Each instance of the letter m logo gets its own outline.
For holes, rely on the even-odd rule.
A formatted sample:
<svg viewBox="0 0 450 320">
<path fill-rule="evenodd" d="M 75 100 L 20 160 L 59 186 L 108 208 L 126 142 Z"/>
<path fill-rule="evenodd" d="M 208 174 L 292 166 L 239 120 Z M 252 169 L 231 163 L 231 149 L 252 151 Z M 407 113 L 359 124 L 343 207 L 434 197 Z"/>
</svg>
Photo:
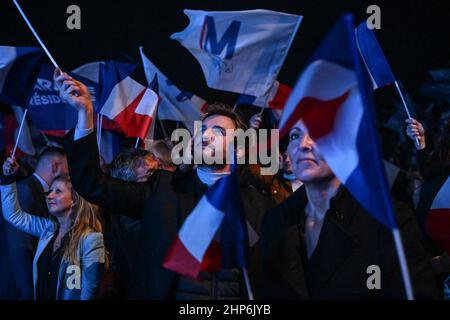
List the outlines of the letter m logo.
<svg viewBox="0 0 450 320">
<path fill-rule="evenodd" d="M 236 45 L 241 22 L 233 20 L 229 26 L 223 34 L 222 38 L 218 41 L 215 24 L 214 17 L 210 16 L 205 16 L 200 39 L 200 48 L 214 55 L 221 56 L 226 47 L 226 52 L 224 57 L 221 58 L 226 59 L 231 59 L 234 53 Z"/>
</svg>

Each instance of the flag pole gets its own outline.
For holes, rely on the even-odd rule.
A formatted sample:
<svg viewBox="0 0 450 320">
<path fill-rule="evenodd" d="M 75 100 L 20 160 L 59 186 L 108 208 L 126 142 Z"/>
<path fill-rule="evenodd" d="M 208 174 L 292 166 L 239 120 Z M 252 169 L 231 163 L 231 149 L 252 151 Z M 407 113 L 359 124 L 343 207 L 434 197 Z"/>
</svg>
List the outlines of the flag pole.
<svg viewBox="0 0 450 320">
<path fill-rule="evenodd" d="M 403 280 L 405 287 L 406 295 L 408 300 L 414 300 L 414 297 L 411 282 L 410 276 L 407 263 L 406 260 L 404 249 L 399 230 L 396 228 L 392 230 L 392 232 L 393 236 L 396 247 L 396 249 L 400 264 Z"/>
<path fill-rule="evenodd" d="M 45 45 L 33 27 L 23 11 L 20 6 L 17 2 L 18 1 L 14 0 L 13 1 L 19 12 L 23 18 L 33 34 L 47 55 L 51 61 L 55 68 L 59 68 L 59 67 L 52 55 L 50 53 Z"/>
<path fill-rule="evenodd" d="M 265 108 L 263 107 L 261 107 L 261 109 L 259 113 L 257 114 L 260 116 L 262 116 L 263 113 Z"/>
<path fill-rule="evenodd" d="M 138 147 L 140 138 L 138 137 L 137 137 L 135 145 L 135 149 L 139 148 Z"/>
<path fill-rule="evenodd" d="M 253 293 L 251 288 L 248 274 L 247 269 L 245 266 L 243 269 L 242 268 L 245 284 L 246 284 L 247 292 L 249 299 L 250 300 L 254 300 Z"/>
<path fill-rule="evenodd" d="M 396 79 L 394 82 L 396 90 L 400 97 L 405 110 L 407 115 L 408 119 L 412 119 L 412 118 L 408 109 L 408 107 L 406 103 L 406 101 L 401 90 L 397 81 Z M 420 145 L 419 141 L 417 137 L 415 137 L 415 143 L 417 147 L 420 147 Z"/>
<path fill-rule="evenodd" d="M 40 131 L 40 132 L 42 135 L 45 141 L 47 146 L 51 145 L 50 144 L 50 142 L 48 138 L 45 133 L 41 130 Z"/>
<path fill-rule="evenodd" d="M 98 147 L 100 153 L 101 150 L 101 139 L 102 123 L 103 116 L 101 113 L 99 117 L 100 118 L 99 122 L 98 131 Z"/>
<path fill-rule="evenodd" d="M 17 136 L 14 147 L 13 152 L 11 156 L 13 159 L 15 156 L 15 155 L 19 141 L 23 127 L 24 123 L 28 110 L 29 109 L 25 109 L 24 113 L 22 117 L 21 122 Z"/>
<path fill-rule="evenodd" d="M 97 143 L 98 145 L 99 137 L 99 119 L 100 115 L 98 114 L 97 113 L 96 124 L 96 129 L 97 127 L 96 136 Z"/>
</svg>

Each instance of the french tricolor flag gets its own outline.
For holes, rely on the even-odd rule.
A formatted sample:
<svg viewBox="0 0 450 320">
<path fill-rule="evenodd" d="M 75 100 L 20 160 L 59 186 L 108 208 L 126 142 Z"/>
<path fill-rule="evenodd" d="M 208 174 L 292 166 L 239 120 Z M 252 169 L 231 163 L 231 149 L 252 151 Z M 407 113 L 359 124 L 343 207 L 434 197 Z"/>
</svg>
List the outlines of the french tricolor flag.
<svg viewBox="0 0 450 320">
<path fill-rule="evenodd" d="M 395 218 L 375 127 L 373 102 L 372 97 L 373 88 L 368 75 L 362 64 L 355 40 L 353 19 L 352 15 L 344 15 L 328 34 L 313 56 L 294 88 L 287 103 L 280 121 L 281 136 L 285 135 L 294 124 L 300 120 L 336 176 L 363 208 L 374 218 L 391 230 L 395 244 L 405 287 L 406 297 L 411 301 L 414 297 L 405 252 Z"/>
<path fill-rule="evenodd" d="M 34 86 L 38 77 L 45 56 L 41 48 L 25 47 L 0 46 L 0 101 L 11 105 L 26 106 L 28 102 Z"/>
<path fill-rule="evenodd" d="M 99 105 L 101 114 L 116 122 L 128 137 L 137 137 L 144 140 L 150 127 L 152 120 L 156 118 L 157 107 L 159 100 L 158 95 L 153 91 L 147 87 L 142 85 L 132 77 L 133 72 L 128 65 L 111 61 L 100 66 L 100 80 L 99 78 L 100 98 Z"/>
<path fill-rule="evenodd" d="M 450 254 L 450 178 L 449 176 L 442 186 L 434 199 L 426 220 L 425 228 L 427 233 L 435 242 L 439 244 L 441 248 Z"/>
<path fill-rule="evenodd" d="M 211 272 L 218 271 L 220 267 L 229 268 L 238 267 L 245 268 L 247 260 L 249 241 L 248 231 L 253 231 L 246 222 L 235 169 L 230 175 L 221 179 L 210 187 L 186 220 L 179 231 L 178 236 L 169 249 L 163 263 L 165 268 L 186 276 L 197 279 L 200 271 L 207 271 Z"/>
<path fill-rule="evenodd" d="M 160 98 L 160 103 L 158 107 L 158 119 L 165 120 L 182 121 L 186 128 L 192 132 L 194 129 L 194 121 L 199 120 L 202 113 L 207 106 L 207 102 L 200 97 L 179 88 L 166 77 L 144 53 L 143 47 L 140 48 L 141 57 L 146 79 L 149 87 L 157 93 Z"/>
<path fill-rule="evenodd" d="M 372 90 L 369 79 L 362 66 L 355 41 L 352 15 L 344 15 L 326 37 L 315 53 L 295 86 L 287 103 L 280 121 L 281 136 L 285 135 L 296 122 L 301 119 L 309 134 L 315 142 L 332 170 L 338 178 L 352 194 L 355 199 L 376 219 L 391 229 L 396 229 L 396 222 L 394 216 L 386 178 L 375 130 L 371 97 Z"/>
</svg>

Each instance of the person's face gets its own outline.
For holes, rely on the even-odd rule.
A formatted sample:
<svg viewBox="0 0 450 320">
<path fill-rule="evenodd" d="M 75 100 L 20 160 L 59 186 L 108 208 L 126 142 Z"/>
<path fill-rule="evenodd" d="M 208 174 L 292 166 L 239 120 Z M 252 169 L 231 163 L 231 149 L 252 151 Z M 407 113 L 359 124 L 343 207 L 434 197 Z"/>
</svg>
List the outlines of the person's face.
<svg viewBox="0 0 450 320">
<path fill-rule="evenodd" d="M 50 214 L 56 216 L 61 213 L 65 212 L 73 207 L 73 202 L 72 193 L 70 187 L 65 182 L 61 181 L 54 181 L 51 186 L 46 199 L 48 209 Z"/>
<path fill-rule="evenodd" d="M 287 151 L 290 158 L 293 171 L 296 177 L 304 183 L 313 182 L 317 182 L 330 179 L 335 176 L 319 151 L 315 143 L 306 132 L 300 121 L 293 126 L 289 132 L 289 143 Z"/>
<path fill-rule="evenodd" d="M 235 130 L 235 124 L 230 118 L 220 115 L 213 115 L 202 121 L 202 139 L 201 143 L 203 159 L 215 159 L 222 163 L 216 163 L 217 165 L 226 164 L 226 158 L 229 146 L 233 143 L 233 139 L 232 135 L 227 135 L 227 130 Z"/>
<path fill-rule="evenodd" d="M 282 156 L 282 162 L 281 160 L 282 168 L 283 172 L 284 172 L 287 174 L 289 174 L 293 172 L 293 171 L 290 158 L 287 152 L 284 152 Z"/>
<path fill-rule="evenodd" d="M 141 165 L 136 168 L 136 177 L 137 175 L 136 181 L 139 182 L 146 182 L 153 172 L 158 169 L 158 162 L 150 156 L 146 156 L 143 161 Z"/>
</svg>

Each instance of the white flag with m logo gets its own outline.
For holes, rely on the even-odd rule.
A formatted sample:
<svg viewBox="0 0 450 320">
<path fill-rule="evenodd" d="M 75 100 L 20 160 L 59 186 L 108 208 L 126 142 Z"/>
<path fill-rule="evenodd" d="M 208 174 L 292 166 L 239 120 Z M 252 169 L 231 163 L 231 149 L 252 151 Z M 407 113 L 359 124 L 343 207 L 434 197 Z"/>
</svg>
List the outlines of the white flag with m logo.
<svg viewBox="0 0 450 320">
<path fill-rule="evenodd" d="M 258 10 L 223 12 L 210 12 L 194 10 L 184 10 L 185 14 L 189 17 L 190 23 L 186 29 L 178 33 L 172 34 L 171 39 L 177 40 L 193 54 L 200 64 L 209 87 L 221 90 L 257 96 L 263 96 L 269 91 L 277 77 L 301 21 L 302 17 L 268 10 Z"/>
</svg>

